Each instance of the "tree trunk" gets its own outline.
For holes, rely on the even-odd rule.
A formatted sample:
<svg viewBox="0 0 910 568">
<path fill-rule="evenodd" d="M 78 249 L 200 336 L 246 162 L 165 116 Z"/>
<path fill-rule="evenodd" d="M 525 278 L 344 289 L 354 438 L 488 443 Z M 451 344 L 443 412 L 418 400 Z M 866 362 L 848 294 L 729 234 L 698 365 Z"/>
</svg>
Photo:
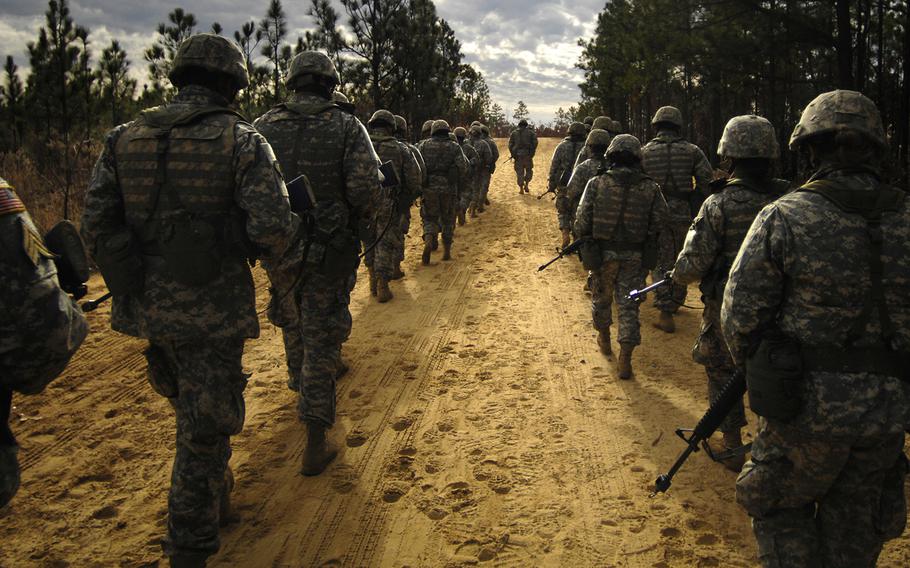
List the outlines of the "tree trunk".
<svg viewBox="0 0 910 568">
<path fill-rule="evenodd" d="M 836 25 L 837 29 L 836 48 L 838 61 L 839 81 L 839 87 L 843 89 L 853 89 L 855 84 L 853 72 L 853 54 L 852 31 L 850 19 L 850 0 L 837 0 L 836 5 Z"/>
</svg>

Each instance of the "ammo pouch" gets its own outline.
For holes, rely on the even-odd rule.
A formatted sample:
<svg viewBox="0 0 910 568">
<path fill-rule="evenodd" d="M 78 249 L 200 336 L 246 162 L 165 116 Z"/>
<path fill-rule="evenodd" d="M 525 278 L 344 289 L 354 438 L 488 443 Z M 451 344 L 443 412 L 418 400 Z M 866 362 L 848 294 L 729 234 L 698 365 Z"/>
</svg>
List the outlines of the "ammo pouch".
<svg viewBox="0 0 910 568">
<path fill-rule="evenodd" d="M 179 283 L 188 286 L 203 286 L 220 276 L 223 257 L 220 247 L 222 236 L 214 223 L 196 216 L 185 210 L 179 210 L 169 213 L 161 219 L 157 240 L 169 274 Z"/>
<path fill-rule="evenodd" d="M 123 297 L 128 295 L 141 293 L 144 286 L 144 273 L 142 257 L 135 237 L 129 229 L 125 229 L 99 242 L 95 254 L 95 258 L 108 289 L 114 297 Z"/>
<path fill-rule="evenodd" d="M 316 272 L 330 279 L 339 280 L 350 276 L 355 272 L 359 264 L 360 241 L 346 229 L 342 228 L 332 235 L 321 234 L 317 233 L 312 239 L 306 259 L 306 264 Z"/>
<path fill-rule="evenodd" d="M 801 348 L 798 342 L 777 332 L 764 336 L 755 351 L 746 361 L 746 379 L 751 409 L 760 416 L 777 421 L 789 422 L 800 412 L 803 402 L 804 374 Z"/>
<path fill-rule="evenodd" d="M 600 243 L 593 239 L 589 239 L 582 244 L 579 251 L 584 269 L 590 271 L 600 269 L 603 263 L 603 255 Z"/>
</svg>

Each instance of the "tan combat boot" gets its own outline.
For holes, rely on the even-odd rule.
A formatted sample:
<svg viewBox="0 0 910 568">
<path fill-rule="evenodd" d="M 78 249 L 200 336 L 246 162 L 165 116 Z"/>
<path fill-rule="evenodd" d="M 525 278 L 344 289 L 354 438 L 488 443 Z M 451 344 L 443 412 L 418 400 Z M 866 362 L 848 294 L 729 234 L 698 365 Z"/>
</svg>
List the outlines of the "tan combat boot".
<svg viewBox="0 0 910 568">
<path fill-rule="evenodd" d="M 377 278 L 372 268 L 368 268 L 369 284 L 371 296 L 377 296 Z"/>
<path fill-rule="evenodd" d="M 743 443 L 740 430 L 736 430 L 735 432 L 723 432 L 723 441 L 708 440 L 709 447 L 715 455 L 741 447 Z M 745 455 L 738 455 L 719 462 L 725 467 L 734 472 L 739 473 L 742 469 L 745 463 Z"/>
<path fill-rule="evenodd" d="M 607 330 L 599 331 L 597 340 L 600 350 L 602 354 L 609 357 L 613 355 L 612 348 L 610 340 L 610 331 L 608 328 Z"/>
<path fill-rule="evenodd" d="M 571 244 L 571 234 L 569 229 L 561 229 L 562 237 L 562 248 L 564 249 Z"/>
<path fill-rule="evenodd" d="M 320 424 L 307 422 L 307 444 L 303 456 L 303 461 L 301 473 L 306 476 L 315 476 L 321 474 L 326 468 L 335 458 L 338 452 L 337 447 L 327 439 L 327 428 Z"/>
<path fill-rule="evenodd" d="M 391 278 L 391 280 L 397 280 L 402 279 L 405 275 L 404 271 L 401 268 L 401 264 L 397 262 L 395 270 Z"/>
<path fill-rule="evenodd" d="M 673 314 L 669 312 L 665 312 L 661 311 L 658 322 L 654 323 L 655 327 L 667 333 L 674 333 L 676 328 L 675 329 L 675 324 Z"/>
<path fill-rule="evenodd" d="M 632 353 L 635 347 L 634 345 L 626 343 L 620 343 L 620 352 L 618 364 L 618 375 L 621 380 L 629 380 L 633 378 L 632 359 Z"/>
<path fill-rule="evenodd" d="M 472 204 L 469 208 L 468 212 L 471 218 L 476 218 L 477 214 L 477 210 L 475 205 Z"/>
<path fill-rule="evenodd" d="M 457 219 L 458 221 L 459 226 L 464 226 L 466 222 L 465 212 L 463 210 L 459 210 Z"/>
<path fill-rule="evenodd" d="M 382 278 L 378 278 L 377 284 L 378 298 L 379 303 L 385 303 L 392 299 L 393 295 L 389 287 L 388 281 Z"/>
<path fill-rule="evenodd" d="M 432 251 L 432 240 L 430 236 L 425 236 L 424 239 L 425 242 L 424 247 L 422 254 L 421 261 L 423 266 L 429 265 Z"/>
<path fill-rule="evenodd" d="M 451 253 L 451 249 L 452 243 L 443 241 L 443 252 L 442 261 L 448 261 L 452 259 Z"/>
</svg>

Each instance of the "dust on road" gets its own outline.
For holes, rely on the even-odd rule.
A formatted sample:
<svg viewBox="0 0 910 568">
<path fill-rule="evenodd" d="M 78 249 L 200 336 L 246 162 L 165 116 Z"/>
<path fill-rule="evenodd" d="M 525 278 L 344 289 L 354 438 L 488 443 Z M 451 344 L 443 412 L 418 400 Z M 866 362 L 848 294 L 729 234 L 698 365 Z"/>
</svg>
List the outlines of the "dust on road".
<svg viewBox="0 0 910 568">
<path fill-rule="evenodd" d="M 234 440 L 235 520 L 222 531 L 222 547 L 211 566 L 557 566 L 673 567 L 756 565 L 755 549 L 747 517 L 734 502 L 734 474 L 696 454 L 666 496 L 647 497 L 655 476 L 672 463 L 683 444 L 671 433 L 678 426 L 693 426 L 706 407 L 705 376 L 689 355 L 701 312 L 681 310 L 675 335 L 668 336 L 650 327 L 657 314 L 649 305 L 642 309 L 643 344 L 635 353 L 636 380 L 618 382 L 614 364 L 598 353 L 580 263 L 567 258 L 539 275 L 535 268 L 551 257 L 559 238 L 552 201 L 533 198 L 545 189 L 549 159 L 557 141 L 545 138 L 540 144 L 530 196 L 519 196 L 511 166 L 503 159 L 493 178 L 490 209 L 457 232 L 453 260 L 420 267 L 418 222 L 411 229 L 405 280 L 393 283 L 394 301 L 378 305 L 361 282 L 353 296 L 354 331 L 344 350 L 352 369 L 338 387 L 338 423 L 332 434 L 345 450 L 321 477 L 305 478 L 298 474 L 305 439 L 286 380 L 280 332 L 263 321 L 262 337 L 248 344 L 244 367 L 254 374 L 247 390 L 247 426 Z M 142 342 L 110 332 L 107 308 L 89 315 L 93 332 L 64 375 L 39 397 L 17 398 L 13 424 L 22 445 L 23 487 L 0 518 L 0 566 L 165 566 L 158 542 L 165 530 L 167 490 L 174 447 L 174 420 L 169 406 L 146 384 Z M 910 566 L 910 536 L 888 544 L 879 566 Z M 259 308 L 264 308 L 267 288 L 263 274 L 257 270 Z M 699 305 L 694 288 L 687 303 Z"/>
</svg>

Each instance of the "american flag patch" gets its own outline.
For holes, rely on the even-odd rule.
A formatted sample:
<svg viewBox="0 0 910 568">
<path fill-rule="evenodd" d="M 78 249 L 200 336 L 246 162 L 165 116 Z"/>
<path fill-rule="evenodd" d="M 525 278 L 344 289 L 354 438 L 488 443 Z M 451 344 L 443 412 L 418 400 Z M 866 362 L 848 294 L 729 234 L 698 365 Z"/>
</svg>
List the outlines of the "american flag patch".
<svg viewBox="0 0 910 568">
<path fill-rule="evenodd" d="M 24 205 L 9 185 L 4 182 L 0 183 L 0 215 L 12 213 L 24 212 L 26 209 Z"/>
</svg>

